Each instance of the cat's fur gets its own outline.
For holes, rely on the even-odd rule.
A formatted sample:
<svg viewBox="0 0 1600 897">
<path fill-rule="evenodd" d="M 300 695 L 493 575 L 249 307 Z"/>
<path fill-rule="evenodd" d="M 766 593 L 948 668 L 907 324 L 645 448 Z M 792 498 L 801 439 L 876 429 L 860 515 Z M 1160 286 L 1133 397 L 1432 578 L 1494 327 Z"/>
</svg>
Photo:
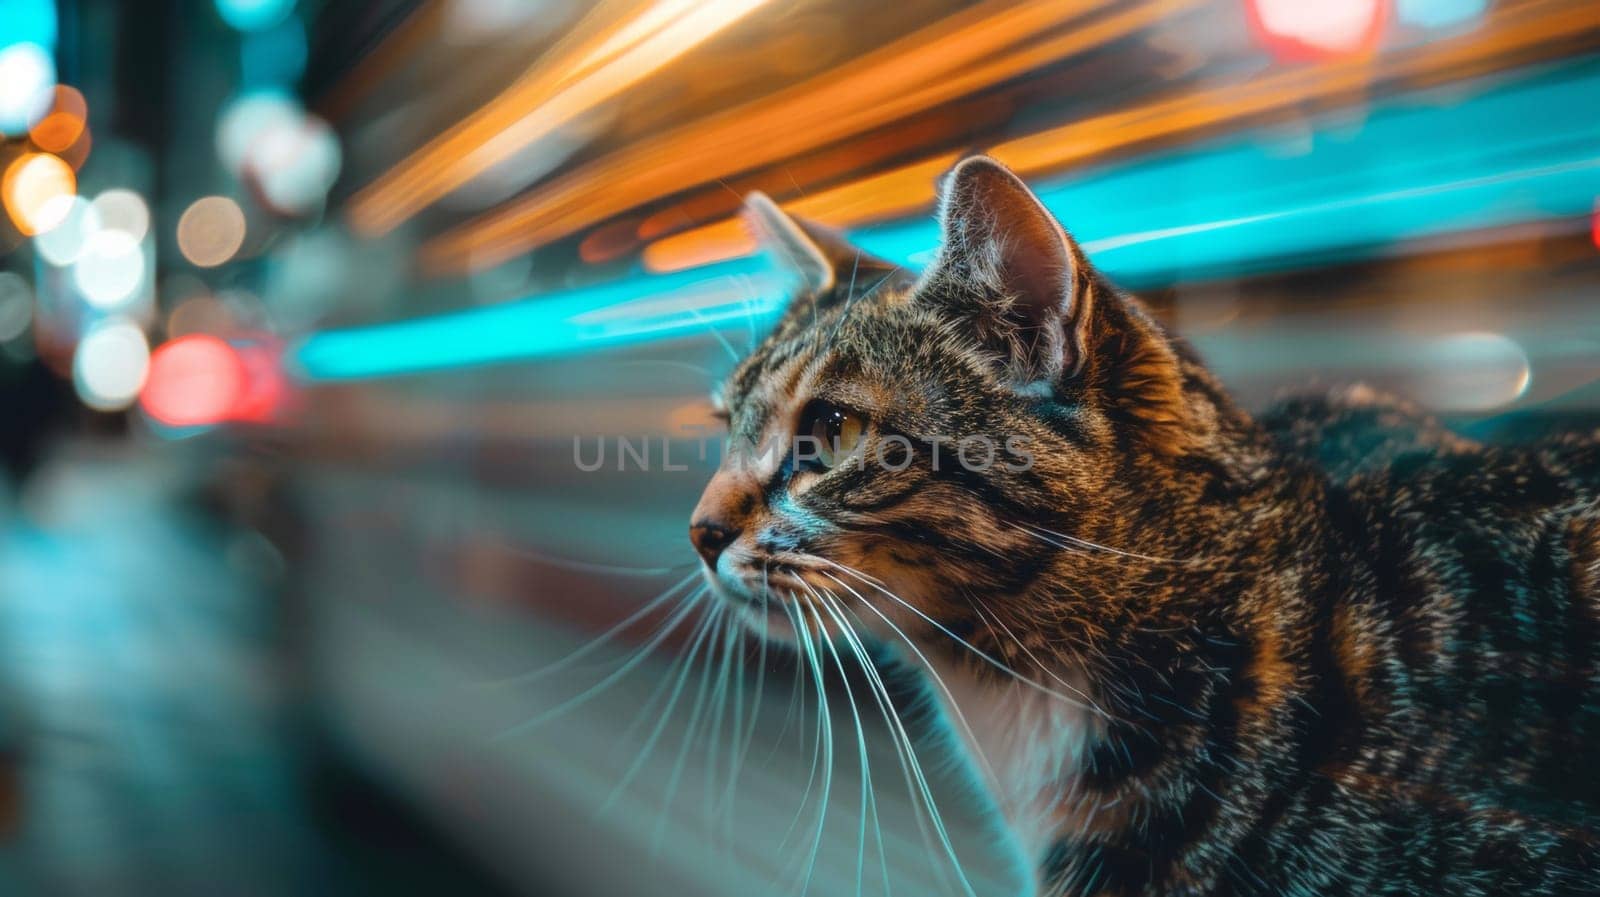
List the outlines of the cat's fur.
<svg viewBox="0 0 1600 897">
<path fill-rule="evenodd" d="M 755 198 L 750 218 L 807 282 L 780 325 L 728 379 L 723 395 L 734 439 L 756 442 L 792 430 L 806 403 L 820 397 L 870 420 L 869 442 L 904 433 L 920 450 L 903 472 L 872 463 L 811 472 L 782 459 L 755 470 L 724 466 L 707 490 L 693 522 L 724 536 L 706 556 L 716 590 L 731 602 L 808 601 L 807 588 L 830 591 L 883 641 L 897 638 L 859 605 L 869 601 L 907 633 L 950 689 L 940 690 L 1020 843 L 1036 863 L 1039 892 L 1050 895 L 1600 895 L 1600 702 L 1600 443 L 1590 437 L 1516 449 L 1473 444 L 1365 390 L 1289 403 L 1257 421 L 1236 407 L 1194 354 L 1098 273 L 1023 184 L 996 162 L 979 157 L 960 164 L 945 183 L 943 249 L 929 270 L 916 279 Z M 1036 463 L 1027 470 L 927 464 L 933 438 L 1025 435 Z M 1057 693 L 1083 693 L 1076 708 L 995 669 L 977 650 Z"/>
</svg>

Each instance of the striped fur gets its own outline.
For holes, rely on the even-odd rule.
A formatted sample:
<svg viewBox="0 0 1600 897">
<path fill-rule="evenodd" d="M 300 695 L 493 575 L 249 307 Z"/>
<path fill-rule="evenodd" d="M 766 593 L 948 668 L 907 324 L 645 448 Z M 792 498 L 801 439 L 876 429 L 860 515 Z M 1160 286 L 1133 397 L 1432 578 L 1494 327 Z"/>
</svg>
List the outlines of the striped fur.
<svg viewBox="0 0 1600 897">
<path fill-rule="evenodd" d="M 862 602 L 898 626 L 949 688 L 947 717 L 977 727 L 965 737 L 992 788 L 1049 895 L 1600 895 L 1600 761 L 1587 752 L 1600 747 L 1600 441 L 1578 438 L 1519 448 L 1471 444 L 1409 408 L 1362 390 L 1290 402 L 1257 420 L 1238 409 L 1193 353 L 1100 276 L 1010 172 L 983 158 L 962 163 L 945 187 L 945 249 L 920 278 L 859 253 L 825 230 L 787 220 L 770 204 L 751 211 L 812 273 L 788 314 L 727 380 L 723 397 L 736 443 L 790 433 L 803 406 L 822 398 L 870 420 L 869 444 L 900 433 L 917 449 L 904 471 L 870 463 L 818 473 L 781 461 L 754 475 L 720 471 L 702 504 L 737 536 L 708 572 L 719 593 L 733 602 L 806 601 L 807 588 L 836 593 L 865 629 L 887 644 L 898 638 Z M 975 434 L 1024 438 L 1035 463 L 1027 470 L 929 463 L 937 443 Z M 978 650 L 1033 682 L 1069 684 L 1086 696 L 1079 715 L 1044 708 Z"/>
</svg>

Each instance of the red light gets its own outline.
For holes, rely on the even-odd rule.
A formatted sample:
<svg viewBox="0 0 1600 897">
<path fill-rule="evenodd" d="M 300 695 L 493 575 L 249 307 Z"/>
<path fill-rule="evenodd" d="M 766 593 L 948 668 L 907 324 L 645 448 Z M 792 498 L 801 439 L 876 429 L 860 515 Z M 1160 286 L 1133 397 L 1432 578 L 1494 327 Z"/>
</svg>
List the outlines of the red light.
<svg viewBox="0 0 1600 897">
<path fill-rule="evenodd" d="M 1600 199 L 1595 200 L 1595 210 L 1591 219 L 1591 235 L 1592 241 L 1596 248 L 1600 250 Z"/>
<path fill-rule="evenodd" d="M 1389 0 L 1246 0 L 1247 17 L 1253 34 L 1274 56 L 1285 61 L 1312 61 L 1371 52 L 1377 46 L 1389 13 Z"/>
<path fill-rule="evenodd" d="M 215 336 L 194 334 L 166 342 L 152 354 L 148 376 L 140 397 L 141 407 L 153 418 L 162 423 L 177 427 L 200 426 L 220 423 L 234 417 L 238 406 L 246 394 L 248 373 L 241 357 L 231 345 Z"/>
</svg>

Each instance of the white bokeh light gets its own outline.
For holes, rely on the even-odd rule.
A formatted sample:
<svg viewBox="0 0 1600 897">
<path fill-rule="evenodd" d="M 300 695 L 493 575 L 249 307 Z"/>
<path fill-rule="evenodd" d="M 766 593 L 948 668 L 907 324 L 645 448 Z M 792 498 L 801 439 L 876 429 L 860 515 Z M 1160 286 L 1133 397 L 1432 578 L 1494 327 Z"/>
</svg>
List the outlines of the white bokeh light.
<svg viewBox="0 0 1600 897">
<path fill-rule="evenodd" d="M 53 59 L 47 50 L 35 43 L 21 42 L 0 48 L 0 132 L 8 136 L 16 136 L 24 134 L 47 113 L 53 100 L 56 81 L 56 71 Z"/>
<path fill-rule="evenodd" d="M 251 150 L 262 134 L 278 126 L 292 126 L 300 121 L 302 114 L 299 105 L 291 98 L 282 92 L 270 90 L 246 94 L 231 101 L 222 114 L 217 129 L 216 144 L 219 157 L 228 171 L 238 174 Z"/>
<path fill-rule="evenodd" d="M 102 192 L 93 200 L 92 205 L 102 229 L 123 231 L 136 242 L 142 241 L 149 229 L 150 215 L 148 206 L 140 195 L 128 189 L 117 188 Z"/>
<path fill-rule="evenodd" d="M 58 267 L 65 267 L 74 263 L 80 257 L 92 236 L 100 230 L 98 215 L 91 203 L 76 195 L 64 196 L 49 200 L 53 204 L 63 203 L 67 205 L 64 212 L 56 209 L 49 210 L 51 218 L 59 217 L 59 223 L 35 237 L 34 244 L 36 249 L 47 262 Z"/>
<path fill-rule="evenodd" d="M 10 342 L 26 332 L 32 320 L 34 311 L 34 297 L 28 282 L 16 272 L 0 271 L 0 343 Z"/>
<path fill-rule="evenodd" d="M 80 399 L 89 407 L 104 411 L 120 410 L 132 404 L 144 384 L 149 368 L 149 346 L 143 331 L 134 323 L 124 318 L 114 318 L 98 323 L 89 330 L 78 344 L 73 361 L 74 383 Z"/>
<path fill-rule="evenodd" d="M 87 303 L 104 311 L 121 307 L 136 296 L 144 280 L 146 264 L 142 245 L 123 231 L 101 229 L 91 236 L 73 267 L 73 281 Z"/>
<path fill-rule="evenodd" d="M 294 122 L 279 122 L 263 132 L 247 154 L 246 163 L 267 202 L 280 211 L 292 214 L 304 214 L 314 211 L 323 201 L 329 189 L 337 179 L 342 161 L 341 149 L 332 129 L 320 119 L 307 115 Z"/>
</svg>

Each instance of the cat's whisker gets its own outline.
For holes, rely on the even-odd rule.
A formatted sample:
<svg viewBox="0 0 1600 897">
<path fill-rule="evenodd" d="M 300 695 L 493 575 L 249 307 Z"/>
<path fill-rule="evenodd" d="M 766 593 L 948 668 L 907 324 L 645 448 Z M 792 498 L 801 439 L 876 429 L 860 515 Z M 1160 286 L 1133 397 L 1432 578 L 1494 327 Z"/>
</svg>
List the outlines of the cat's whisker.
<svg viewBox="0 0 1600 897">
<path fill-rule="evenodd" d="M 742 357 L 715 325 L 705 317 L 699 309 L 690 306 L 685 309 L 698 322 L 702 324 L 706 329 L 721 345 L 736 365 L 741 361 Z"/>
<path fill-rule="evenodd" d="M 685 688 L 696 657 L 710 635 L 723 609 L 718 608 L 702 619 L 690 637 L 689 648 L 669 669 L 645 704 L 646 709 L 654 704 L 663 689 L 671 682 L 671 692 L 653 728 L 635 755 L 634 760 L 618 780 L 601 806 L 602 812 L 610 808 L 642 769 L 667 727 Z M 624 733 L 624 739 L 629 737 L 638 720 L 643 718 L 642 712 Z"/>
<path fill-rule="evenodd" d="M 672 600 L 677 593 L 701 575 L 696 570 L 645 603 L 618 623 L 558 660 L 536 670 L 510 677 L 478 683 L 482 687 L 504 687 L 530 684 L 568 667 L 599 649 L 603 645 L 649 616 L 664 604 Z M 684 601 L 686 606 L 692 605 L 709 591 L 709 586 L 703 586 Z"/>
<path fill-rule="evenodd" d="M 826 689 L 821 662 L 805 621 L 803 610 L 798 610 L 794 618 L 800 628 L 801 640 L 819 697 L 820 713 L 820 724 L 825 735 L 823 739 L 823 771 L 822 794 L 818 812 L 817 826 L 809 856 L 807 860 L 803 881 L 798 894 L 802 897 L 808 892 L 815 870 L 826 822 L 828 803 L 830 799 L 834 758 L 834 746 L 831 713 L 826 697 Z"/>
<path fill-rule="evenodd" d="M 819 720 L 813 735 L 811 759 L 808 769 L 807 781 L 795 814 L 779 842 L 780 850 L 786 845 L 799 823 L 810 800 L 821 755 L 822 724 L 820 720 L 821 702 L 819 697 Z M 809 679 L 804 668 L 806 654 L 802 651 L 797 651 L 801 666 L 798 684 L 798 692 L 800 699 L 800 738 L 804 739 L 806 707 L 805 694 Z M 801 632 L 794 607 L 788 602 L 782 602 L 780 606 L 788 618 L 792 630 L 798 640 Z"/>
<path fill-rule="evenodd" d="M 1198 559 L 1178 559 L 1158 557 L 1115 548 L 1075 536 L 1062 533 L 1032 523 L 1010 524 L 1040 536 L 1048 536 L 1060 539 L 1079 547 L 1127 558 L 1147 561 L 1153 563 L 1186 565 L 1196 563 Z"/>
<path fill-rule="evenodd" d="M 966 648 L 988 664 L 1021 682 L 1046 694 L 1051 695 L 1073 706 L 1109 719 L 1110 715 L 1079 689 L 1069 687 L 1078 697 L 1069 696 L 1022 674 L 996 659 L 881 585 L 867 583 L 879 592 L 913 613 L 959 644 Z M 824 559 L 824 562 L 839 569 L 849 575 L 859 578 L 858 572 L 848 566 Z M 873 605 L 863 599 L 865 605 L 881 615 Z"/>
<path fill-rule="evenodd" d="M 878 826 L 876 805 L 872 798 L 870 763 L 866 745 L 865 731 L 856 705 L 854 693 L 836 647 L 831 639 L 823 639 L 823 643 L 841 677 L 846 693 L 848 707 L 855 726 L 861 780 L 860 815 L 856 880 L 856 893 L 858 897 L 862 894 L 866 854 L 868 810 L 870 806 L 874 827 Z M 842 631 L 848 625 L 829 608 L 830 615 L 834 618 Z M 813 604 L 812 611 L 820 630 L 823 626 L 821 617 Z M 813 595 L 821 606 L 826 607 L 825 600 L 813 590 Z M 879 828 L 879 841 L 881 849 L 881 828 Z"/>
<path fill-rule="evenodd" d="M 979 742 L 953 694 L 933 664 L 903 630 L 846 583 L 825 572 L 823 574 L 847 591 L 882 620 L 907 646 L 921 662 L 927 673 L 946 698 L 948 707 L 973 747 L 975 756 L 985 773 L 993 779 L 995 772 L 983 750 L 978 746 Z"/>
<path fill-rule="evenodd" d="M 898 715 L 893 713 L 890 720 L 892 729 L 904 743 L 917 786 L 913 796 L 920 795 L 928 810 L 930 819 L 943 849 L 950 861 L 968 897 L 977 897 L 956 852 L 934 798 L 908 733 Z M 856 632 L 841 620 L 842 635 L 852 647 L 868 678 L 875 680 L 887 700 L 887 692 L 870 661 L 865 655 L 865 650 Z"/>
<path fill-rule="evenodd" d="M 695 741 L 711 687 L 711 657 L 717 649 L 717 643 L 730 637 L 730 629 L 726 625 L 719 629 L 713 626 L 711 641 L 707 645 L 704 666 L 678 754 L 668 778 L 661 813 L 658 819 L 652 843 L 652 852 L 659 851 L 668 817 L 667 813 L 675 798 L 690 751 Z M 719 615 L 718 622 L 727 622 Z"/>
<path fill-rule="evenodd" d="M 1081 694 L 1080 690 L 1061 676 L 1039 658 L 993 610 L 988 608 L 974 595 L 966 593 L 969 602 L 975 611 L 988 627 L 990 619 L 1004 630 L 1008 638 L 1022 650 L 1035 666 L 1062 687 Z"/>
<path fill-rule="evenodd" d="M 696 600 L 689 600 L 673 613 L 648 642 L 636 651 L 616 670 L 579 694 L 533 717 L 494 736 L 494 740 L 501 740 L 522 734 L 572 710 L 618 682 L 644 662 L 699 605 Z M 696 597 L 705 594 L 703 590 Z"/>
<path fill-rule="evenodd" d="M 729 707 L 729 690 L 733 683 L 733 655 L 736 636 L 742 641 L 743 628 L 730 621 L 725 624 L 721 658 L 716 676 L 716 684 L 711 693 L 712 717 L 710 721 L 706 756 L 707 773 L 703 780 L 703 796 L 704 810 L 708 819 L 714 817 L 716 793 L 714 772 L 718 767 L 718 757 L 723 746 L 722 725 Z"/>
<path fill-rule="evenodd" d="M 887 689 L 876 668 L 866 656 L 865 649 L 853 629 L 847 633 L 847 645 L 868 679 L 870 693 L 888 727 L 890 738 L 907 792 L 912 798 L 913 818 L 925 846 L 931 851 L 937 851 L 934 837 L 927 826 L 927 815 L 918 799 L 918 791 L 912 772 L 912 764 L 916 759 L 908 741 L 900 737 L 896 727 L 900 725 L 899 718 Z M 882 857 L 883 847 L 880 830 L 880 858 L 885 864 L 885 894 L 889 893 L 886 859 Z M 826 592 L 833 598 L 835 609 L 845 609 L 830 592 Z M 944 882 L 944 872 L 935 866 L 940 879 Z"/>
</svg>

